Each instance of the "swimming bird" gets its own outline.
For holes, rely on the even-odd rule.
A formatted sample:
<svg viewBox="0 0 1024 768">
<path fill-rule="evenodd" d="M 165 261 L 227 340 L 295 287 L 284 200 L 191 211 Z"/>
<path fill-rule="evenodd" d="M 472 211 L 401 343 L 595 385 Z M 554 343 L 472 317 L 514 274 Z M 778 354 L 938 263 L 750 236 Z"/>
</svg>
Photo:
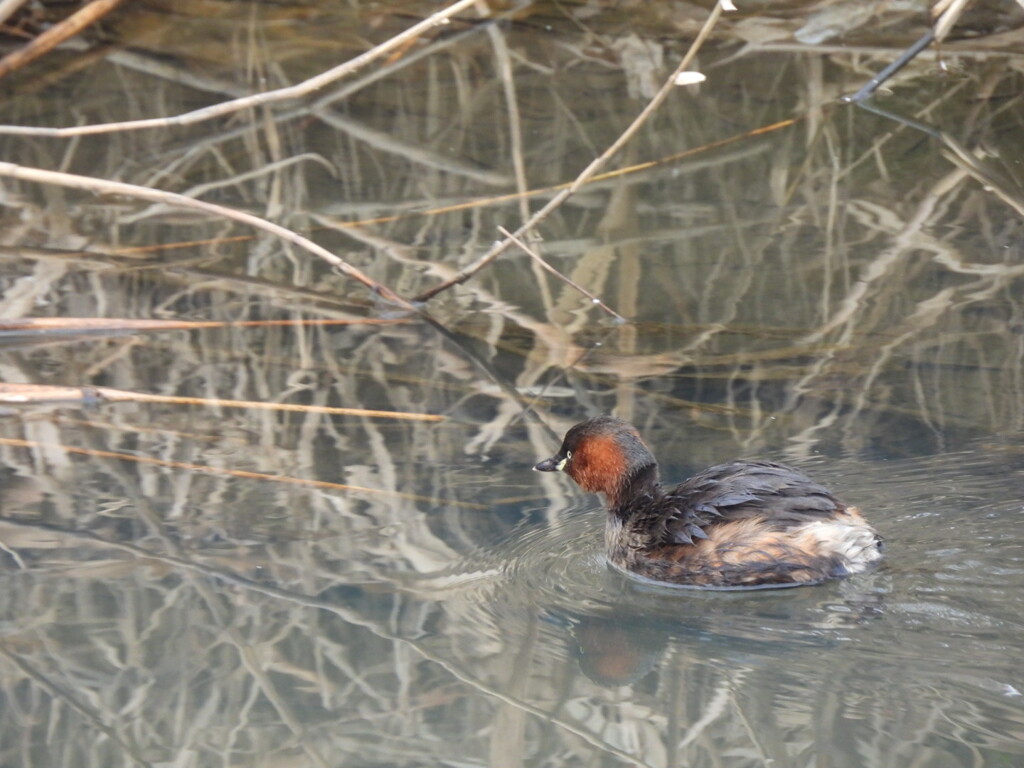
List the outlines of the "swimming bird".
<svg viewBox="0 0 1024 768">
<path fill-rule="evenodd" d="M 539 471 L 564 471 L 585 491 L 604 494 L 607 510 L 605 541 L 610 563 L 628 573 L 661 582 L 706 587 L 791 586 L 813 584 L 866 571 L 882 558 L 882 539 L 856 508 L 845 504 L 798 469 L 774 462 L 738 460 L 708 468 L 671 489 L 661 485 L 657 461 L 633 425 L 612 416 L 598 416 L 571 427 L 556 454 L 533 467 Z"/>
</svg>

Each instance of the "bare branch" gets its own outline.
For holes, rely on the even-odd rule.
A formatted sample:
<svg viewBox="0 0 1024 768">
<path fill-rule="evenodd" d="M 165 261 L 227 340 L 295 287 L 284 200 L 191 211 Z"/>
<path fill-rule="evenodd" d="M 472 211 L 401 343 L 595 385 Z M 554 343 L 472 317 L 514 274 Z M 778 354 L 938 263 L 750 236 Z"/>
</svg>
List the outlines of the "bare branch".
<svg viewBox="0 0 1024 768">
<path fill-rule="evenodd" d="M 0 162 L 0 175 L 22 180 L 83 190 L 99 194 L 115 194 L 202 211 L 227 218 L 265 231 L 294 244 L 318 256 L 347 276 L 353 278 L 384 298 L 412 312 L 417 312 L 415 307 L 390 289 L 378 283 L 325 248 L 289 229 L 251 214 L 214 204 L 189 198 L 179 194 L 126 183 L 22 166 L 6 162 Z"/>
<path fill-rule="evenodd" d="M 355 58 L 295 85 L 251 95 L 170 117 L 60 128 L 0 125 L 0 134 L 44 136 L 60 138 L 153 128 L 191 125 L 246 109 L 305 96 L 351 74 L 414 39 L 433 27 L 443 23 L 449 18 L 474 5 L 478 0 L 459 0 L 447 8 L 432 15 L 401 33 Z"/>
<path fill-rule="evenodd" d="M 597 158 L 588 165 L 569 186 L 564 189 L 514 232 L 517 237 L 521 237 L 546 218 L 589 180 L 595 176 L 604 166 L 637 132 L 672 92 L 678 88 L 675 82 L 677 76 L 688 68 L 722 14 L 722 6 L 717 3 L 679 64 L 648 104 L 619 137 Z M 418 295 L 416 301 L 424 302 L 451 287 L 464 282 L 506 250 L 514 243 L 510 236 L 492 245 L 488 251 L 452 278 Z"/>
<path fill-rule="evenodd" d="M 503 227 L 498 227 L 499 231 L 518 246 L 547 271 L 556 276 L 581 293 L 606 312 L 622 322 L 627 322 L 625 318 L 613 310 L 597 297 L 575 282 L 548 264 L 545 260 L 518 237 Z"/>
</svg>

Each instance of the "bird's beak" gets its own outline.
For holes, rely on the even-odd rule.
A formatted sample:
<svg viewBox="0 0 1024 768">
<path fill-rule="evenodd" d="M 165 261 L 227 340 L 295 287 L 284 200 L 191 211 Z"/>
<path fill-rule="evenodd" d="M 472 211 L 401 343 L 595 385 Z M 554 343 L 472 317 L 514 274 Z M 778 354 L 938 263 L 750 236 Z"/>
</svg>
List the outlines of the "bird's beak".
<svg viewBox="0 0 1024 768">
<path fill-rule="evenodd" d="M 567 459 L 563 457 L 555 456 L 540 462 L 534 468 L 535 471 L 550 472 L 562 470 L 567 462 Z"/>
</svg>

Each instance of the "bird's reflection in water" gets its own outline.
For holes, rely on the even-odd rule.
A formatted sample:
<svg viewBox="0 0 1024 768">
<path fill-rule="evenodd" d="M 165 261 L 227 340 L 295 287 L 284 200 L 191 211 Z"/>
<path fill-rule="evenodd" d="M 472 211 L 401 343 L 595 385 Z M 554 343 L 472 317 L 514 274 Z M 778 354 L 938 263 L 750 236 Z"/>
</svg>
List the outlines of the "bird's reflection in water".
<svg viewBox="0 0 1024 768">
<path fill-rule="evenodd" d="M 547 619 L 567 628 L 580 669 L 591 681 L 606 687 L 632 685 L 656 669 L 671 644 L 685 652 L 713 645 L 717 656 L 747 668 L 757 667 L 786 655 L 810 648 L 830 648 L 842 642 L 854 628 L 879 616 L 884 612 L 884 574 L 871 574 L 839 584 L 792 589 L 701 590 L 646 584 L 610 571 L 610 580 L 620 580 L 618 596 L 613 604 L 595 606 L 588 611 L 550 611 Z"/>
</svg>

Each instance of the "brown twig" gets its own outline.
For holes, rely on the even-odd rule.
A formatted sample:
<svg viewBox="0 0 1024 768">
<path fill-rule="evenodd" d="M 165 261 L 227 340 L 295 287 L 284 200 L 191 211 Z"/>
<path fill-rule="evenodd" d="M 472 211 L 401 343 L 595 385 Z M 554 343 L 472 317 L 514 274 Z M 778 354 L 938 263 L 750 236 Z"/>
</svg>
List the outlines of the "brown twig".
<svg viewBox="0 0 1024 768">
<path fill-rule="evenodd" d="M 558 194 L 515 231 L 516 237 L 521 237 L 546 218 L 598 172 L 636 133 L 672 92 L 678 88 L 675 82 L 677 76 L 687 69 L 714 27 L 722 13 L 721 5 L 716 3 L 708 18 L 679 64 L 648 104 L 618 138 L 597 158 L 588 165 L 569 186 Z M 510 247 L 514 242 L 509 236 L 495 244 L 479 258 L 452 278 L 418 295 L 415 300 L 419 302 L 425 302 L 447 289 L 466 281 Z"/>
<path fill-rule="evenodd" d="M 88 26 L 94 23 L 121 4 L 124 0 L 95 0 L 66 19 L 43 32 L 34 39 L 21 48 L 0 59 L 0 77 L 3 77 L 35 60 L 66 40 L 76 35 Z"/>
<path fill-rule="evenodd" d="M 106 458 L 207 474 L 259 480 L 294 485 L 396 497 L 418 502 L 441 503 L 442 499 L 419 495 L 312 479 L 211 466 L 168 460 L 122 452 L 82 448 L 14 438 L 0 438 L 0 444 L 14 447 L 55 449 L 71 454 L 81 455 L 97 458 Z M 443 504 L 473 509 L 488 509 L 485 505 L 448 499 L 444 499 Z"/>
<path fill-rule="evenodd" d="M 47 335 L 96 333 L 107 336 L 111 334 L 189 330 L 201 330 L 217 328 L 247 328 L 337 326 L 358 325 L 390 325 L 408 322 L 399 318 L 363 318 L 353 319 L 307 318 L 237 321 L 211 321 L 165 320 L 142 318 L 92 318 L 70 317 L 43 317 L 0 320 L 0 335 Z"/>
<path fill-rule="evenodd" d="M 210 407 L 239 408 L 250 410 L 265 410 L 336 415 L 352 415 L 373 418 L 386 418 L 436 422 L 445 420 L 440 415 L 405 412 L 256 401 L 159 395 L 101 387 L 56 386 L 0 382 L 0 404 L 55 401 L 74 402 L 102 400 L 112 402 L 158 403 Z"/>
<path fill-rule="evenodd" d="M 613 310 L 597 297 L 550 265 L 515 234 L 510 232 L 505 228 L 499 225 L 498 230 L 532 258 L 544 269 L 559 278 L 591 300 L 596 305 L 620 321 L 628 322 L 624 317 Z"/>
<path fill-rule="evenodd" d="M 0 125 L 0 134 L 28 135 L 64 138 L 158 127 L 187 126 L 246 109 L 305 96 L 357 71 L 462 11 L 474 5 L 479 0 L 459 0 L 370 50 L 344 63 L 295 85 L 242 97 L 178 115 L 161 118 L 60 128 Z"/>
<path fill-rule="evenodd" d="M 345 275 L 358 281 L 379 295 L 411 312 L 419 312 L 414 306 L 387 287 L 375 281 L 331 252 L 305 237 L 284 227 L 251 214 L 214 204 L 189 198 L 175 193 L 114 181 L 22 166 L 7 162 L 0 162 L 0 175 L 32 182 L 78 189 L 100 194 L 113 194 L 158 202 L 177 207 L 194 209 L 236 221 L 269 232 L 318 256 Z"/>
</svg>

